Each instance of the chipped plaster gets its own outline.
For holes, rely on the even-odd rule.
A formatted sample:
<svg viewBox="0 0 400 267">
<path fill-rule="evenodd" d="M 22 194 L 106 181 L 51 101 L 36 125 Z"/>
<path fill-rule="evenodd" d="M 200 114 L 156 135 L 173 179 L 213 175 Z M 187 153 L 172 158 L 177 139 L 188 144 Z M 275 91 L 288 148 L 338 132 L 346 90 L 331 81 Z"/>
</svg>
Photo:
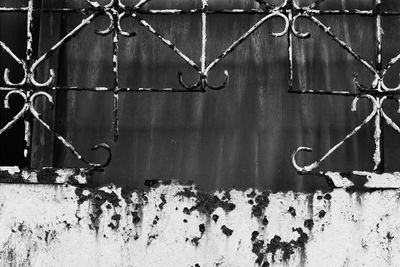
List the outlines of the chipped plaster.
<svg viewBox="0 0 400 267">
<path fill-rule="evenodd" d="M 329 193 L 316 192 L 312 194 L 288 192 L 271 193 L 251 189 L 244 191 L 236 190 L 207 193 L 197 191 L 193 185 L 181 185 L 176 183 L 156 184 L 145 191 L 133 191 L 111 185 L 95 188 L 88 188 L 63 185 L 0 184 L 0 266 L 196 266 L 392 266 L 400 261 L 399 251 L 400 247 L 399 191 L 391 190 L 364 192 L 348 192 L 343 189 L 336 189 Z"/>
</svg>

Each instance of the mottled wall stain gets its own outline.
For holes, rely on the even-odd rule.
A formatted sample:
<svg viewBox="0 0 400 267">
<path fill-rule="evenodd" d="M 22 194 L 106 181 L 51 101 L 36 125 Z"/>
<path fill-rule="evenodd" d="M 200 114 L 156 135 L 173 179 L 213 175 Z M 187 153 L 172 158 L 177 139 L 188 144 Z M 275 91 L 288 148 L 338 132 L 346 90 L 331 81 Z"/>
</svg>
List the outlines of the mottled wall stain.
<svg viewBox="0 0 400 267">
<path fill-rule="evenodd" d="M 399 211 L 399 192 L 394 190 L 366 192 L 349 192 L 337 189 L 329 193 L 316 192 L 312 194 L 288 192 L 273 193 L 251 189 L 243 191 L 233 189 L 228 191 L 202 192 L 193 185 L 181 185 L 175 182 L 154 182 L 144 191 L 131 190 L 110 184 L 98 188 L 67 185 L 0 184 L 0 265 L 31 266 L 84 266 L 264 266 L 343 266 L 343 264 L 373 266 L 388 266 L 400 260 L 400 255 L 394 253 L 400 246 L 398 225 L 400 224 Z"/>
</svg>

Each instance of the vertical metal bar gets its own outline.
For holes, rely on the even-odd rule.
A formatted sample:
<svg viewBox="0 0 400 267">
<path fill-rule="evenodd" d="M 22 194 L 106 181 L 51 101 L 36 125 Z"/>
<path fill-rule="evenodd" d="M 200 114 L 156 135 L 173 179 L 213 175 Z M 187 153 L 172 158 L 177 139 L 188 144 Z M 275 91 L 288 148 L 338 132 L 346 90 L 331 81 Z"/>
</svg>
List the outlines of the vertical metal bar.
<svg viewBox="0 0 400 267">
<path fill-rule="evenodd" d="M 118 24 L 117 26 L 118 20 L 118 14 L 117 12 L 113 12 L 114 21 L 113 40 L 113 79 L 114 85 L 113 102 L 114 120 L 113 125 L 113 129 L 114 141 L 117 141 L 119 137 L 119 91 L 118 68 L 118 63 L 119 39 Z"/>
<path fill-rule="evenodd" d="M 26 62 L 28 66 L 28 71 L 30 66 L 32 58 L 32 44 L 33 36 L 32 31 L 33 27 L 32 23 L 33 19 L 33 0 L 29 0 L 28 4 L 27 21 L 27 33 L 26 52 Z"/>
<path fill-rule="evenodd" d="M 33 50 L 32 52 L 33 32 L 32 34 L 33 26 L 33 0 L 28 0 L 27 23 L 27 29 L 26 52 L 26 61 L 28 74 L 28 78 L 27 82 L 30 83 L 30 67 L 32 63 L 32 56 Z M 24 142 L 25 140 L 24 155 L 25 165 L 30 168 L 31 142 L 32 120 L 29 112 L 27 112 L 24 117 Z M 25 88 L 27 99 L 26 101 L 29 101 L 31 94 L 31 89 Z"/>
<path fill-rule="evenodd" d="M 206 66 L 206 55 L 207 35 L 207 16 L 206 11 L 208 7 L 208 0 L 202 0 L 202 10 L 203 8 L 202 15 L 202 38 L 201 57 L 201 71 L 204 75 L 205 74 Z M 203 78 L 201 85 L 202 92 L 203 91 L 205 91 L 206 86 L 206 82 Z"/>
<path fill-rule="evenodd" d="M 293 38 L 291 30 L 292 29 L 293 17 L 291 8 L 292 6 L 292 0 L 290 0 L 288 1 L 289 9 L 287 10 L 290 25 L 289 23 L 289 29 L 287 34 L 288 50 L 288 60 L 289 68 L 288 89 L 290 92 L 293 88 Z"/>
<path fill-rule="evenodd" d="M 375 5 L 376 13 L 376 60 L 376 68 L 379 73 L 382 69 L 382 36 L 381 17 L 381 0 L 376 0 L 376 7 Z"/>
<path fill-rule="evenodd" d="M 381 113 L 377 112 L 375 116 L 375 126 L 374 139 L 375 143 L 374 162 L 375 162 L 374 171 L 380 172 L 384 172 L 384 126 L 381 119 Z M 376 18 L 375 40 L 376 52 L 376 64 L 375 68 L 376 68 L 378 74 L 381 75 L 382 69 L 382 39 L 381 16 L 381 0 L 375 0 Z M 378 86 L 377 90 L 381 92 L 381 82 L 378 82 Z M 380 99 L 378 96 L 378 103 Z"/>
</svg>

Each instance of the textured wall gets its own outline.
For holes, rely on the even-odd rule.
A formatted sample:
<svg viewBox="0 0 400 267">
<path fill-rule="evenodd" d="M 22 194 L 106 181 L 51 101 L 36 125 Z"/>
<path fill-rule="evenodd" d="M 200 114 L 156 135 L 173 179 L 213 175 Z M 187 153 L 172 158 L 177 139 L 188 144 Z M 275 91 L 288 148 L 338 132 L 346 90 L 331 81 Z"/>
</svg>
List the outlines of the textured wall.
<svg viewBox="0 0 400 267">
<path fill-rule="evenodd" d="M 399 245 L 400 226 L 398 191 L 389 190 L 359 193 L 354 193 L 338 190 L 328 193 L 317 192 L 313 194 L 287 192 L 273 193 L 254 191 L 250 189 L 245 192 L 234 190 L 212 194 L 199 192 L 192 186 L 172 184 L 155 184 L 148 191 L 134 192 L 111 185 L 96 189 L 83 189 L 72 186 L 0 184 L 0 266 L 196 266 L 288 266 L 377 266 L 392 266 L 400 262 Z"/>
</svg>

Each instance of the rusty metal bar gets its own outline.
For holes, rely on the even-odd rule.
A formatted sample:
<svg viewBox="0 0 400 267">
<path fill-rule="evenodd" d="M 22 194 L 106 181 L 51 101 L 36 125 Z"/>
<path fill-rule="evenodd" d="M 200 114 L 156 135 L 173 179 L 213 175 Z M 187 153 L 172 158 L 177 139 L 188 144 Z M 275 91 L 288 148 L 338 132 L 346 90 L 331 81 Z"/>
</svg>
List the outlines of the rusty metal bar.
<svg viewBox="0 0 400 267">
<path fill-rule="evenodd" d="M 375 163 L 374 169 L 372 170 L 382 173 L 384 172 L 385 165 L 384 164 L 384 126 L 381 119 L 381 114 L 377 114 L 375 117 L 375 129 L 374 136 L 375 146 L 375 150 L 373 158 Z M 376 64 L 375 69 L 376 67 L 377 72 L 381 74 L 382 68 L 382 37 L 381 14 L 380 16 L 381 10 L 381 0 L 375 0 L 375 9 L 377 14 L 376 17 L 375 33 L 376 45 L 375 44 L 376 50 Z M 383 91 L 378 84 L 377 91 Z"/>
</svg>

